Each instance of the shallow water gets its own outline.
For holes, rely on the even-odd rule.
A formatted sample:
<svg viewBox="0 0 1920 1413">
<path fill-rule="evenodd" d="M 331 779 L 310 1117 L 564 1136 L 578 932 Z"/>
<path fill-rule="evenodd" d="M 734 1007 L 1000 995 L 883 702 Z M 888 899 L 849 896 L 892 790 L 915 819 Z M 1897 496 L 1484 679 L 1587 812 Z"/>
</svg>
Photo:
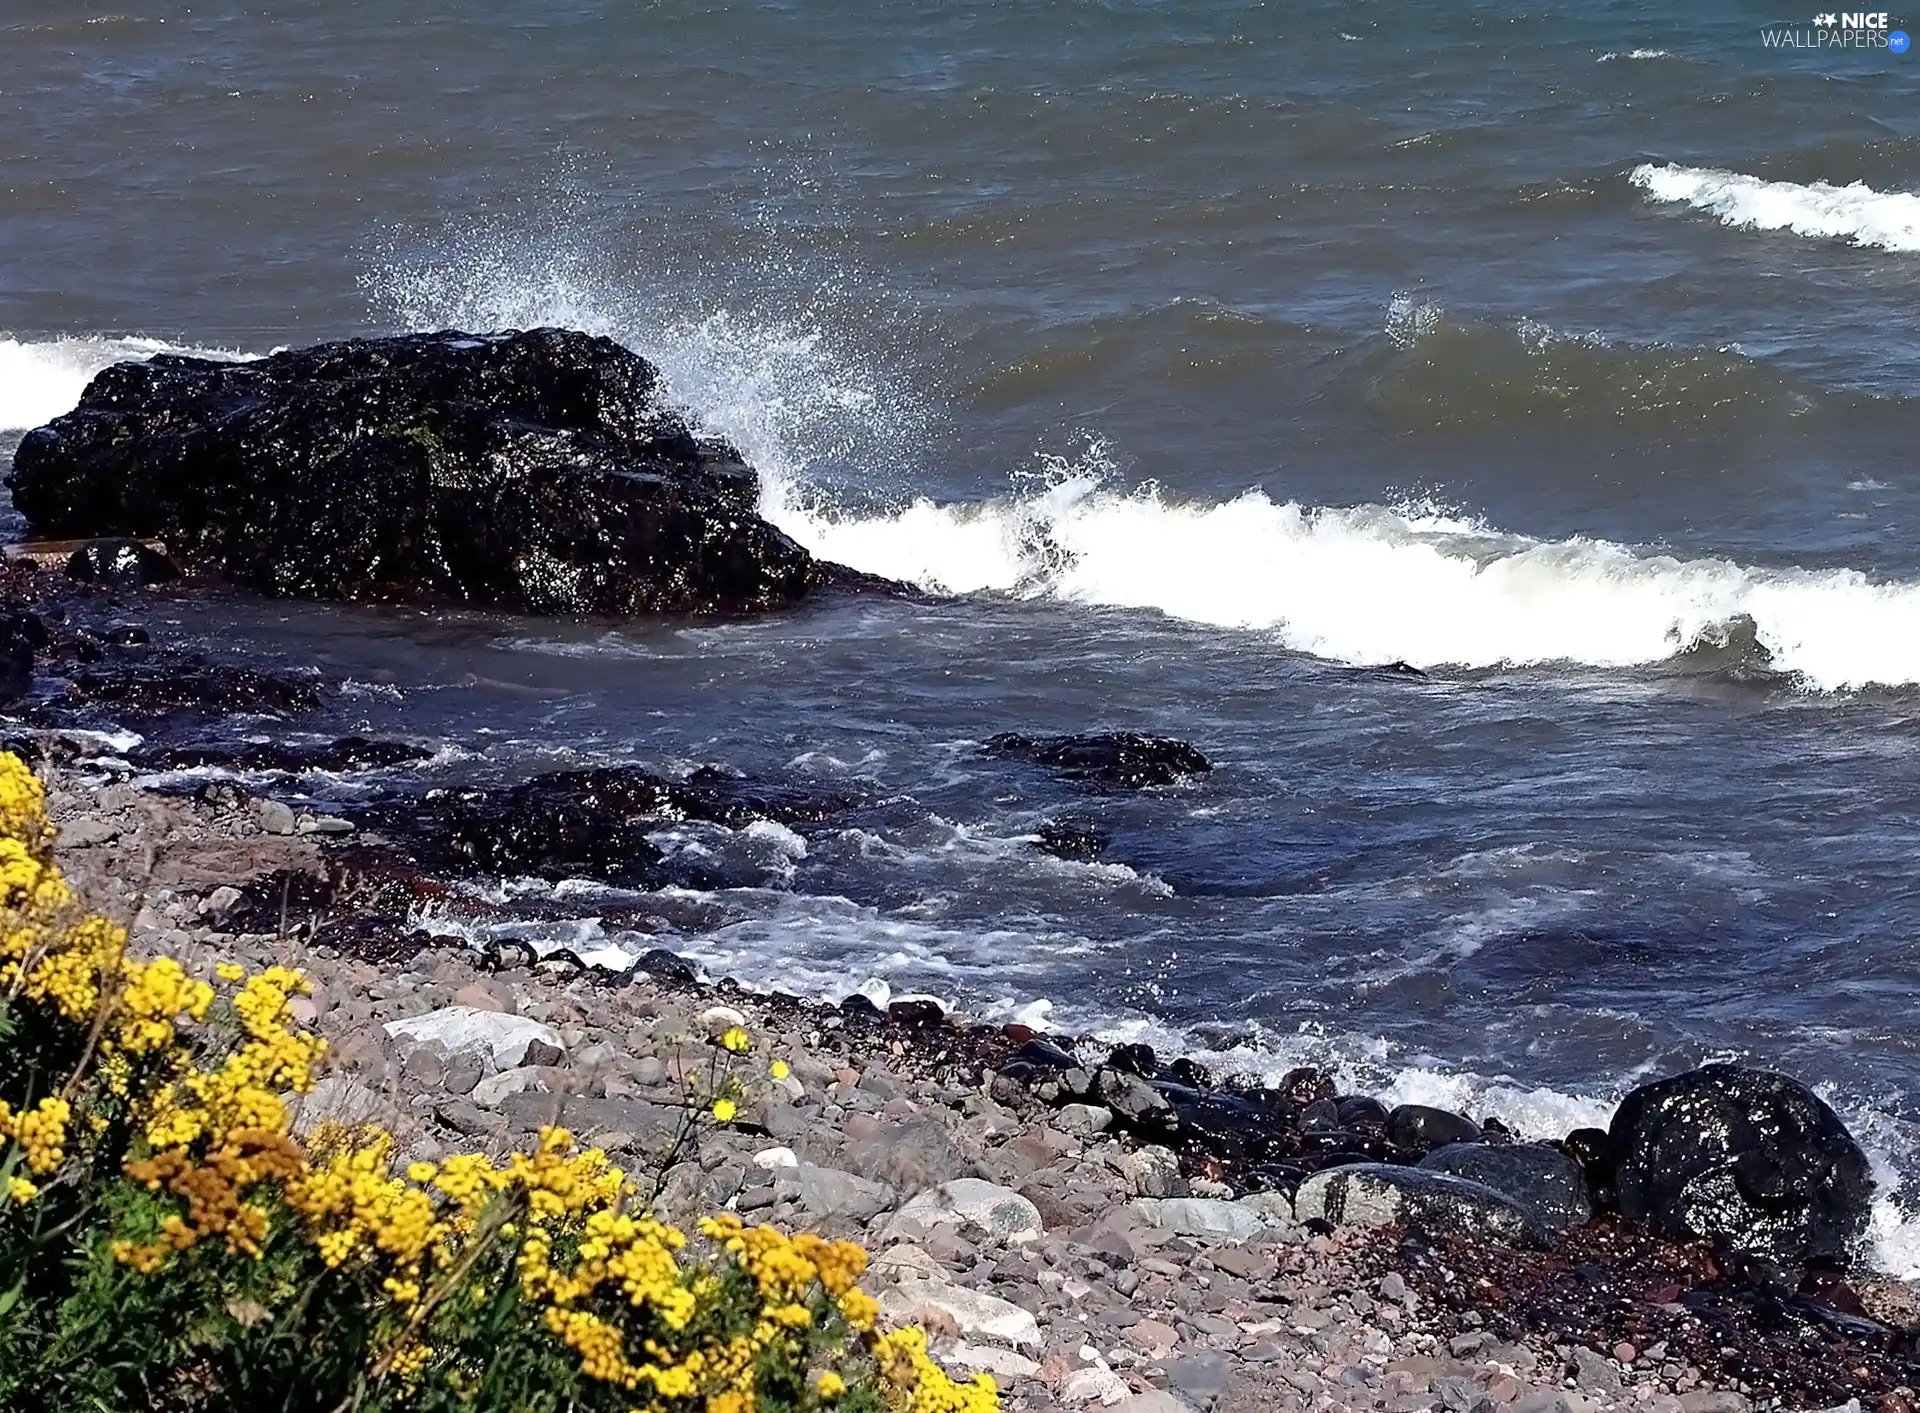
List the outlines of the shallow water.
<svg viewBox="0 0 1920 1413">
<path fill-rule="evenodd" d="M 870 982 L 1212 1050 L 1269 1070 L 1315 1057 L 1371 1087 L 1490 1109 L 1541 1130 L 1596 1116 L 1634 1077 L 1738 1053 L 1823 1085 L 1895 1175 L 1920 1170 L 1920 1062 L 1912 1035 L 1920 656 L 1915 295 L 1920 292 L 1920 57 L 1767 49 L 1760 28 L 1803 22 L 1750 5 L 1607 4 L 1572 14 L 1441 3 L 654 4 L 305 4 L 122 16 L 17 0 L 0 17 L 0 439 L 61 412 L 105 362 L 167 346 L 241 353 L 375 329 L 563 323 L 610 333 L 663 363 L 681 400 L 763 467 L 766 513 L 825 554 L 958 596 L 938 603 L 843 603 L 752 624 L 574 624 L 275 605 L 184 610 L 175 637 L 320 664 L 355 683 L 321 724 L 450 742 L 424 775 L 490 779 L 579 758 L 726 764 L 862 783 L 874 800 L 853 829 L 677 838 L 738 871 L 713 927 L 676 943 L 718 971 L 838 994 Z M 1187 786 L 1116 799 L 974 753 L 997 730 L 1153 729 L 1193 739 L 1219 768 Z M 1115 839 L 1103 864 L 1062 864 L 1030 845 L 1043 818 L 1097 820 Z M 1883 1257 L 1920 1268 L 1920 1235 L 1884 1208 Z M 601 895 L 573 887 L 567 939 L 595 942 Z"/>
</svg>

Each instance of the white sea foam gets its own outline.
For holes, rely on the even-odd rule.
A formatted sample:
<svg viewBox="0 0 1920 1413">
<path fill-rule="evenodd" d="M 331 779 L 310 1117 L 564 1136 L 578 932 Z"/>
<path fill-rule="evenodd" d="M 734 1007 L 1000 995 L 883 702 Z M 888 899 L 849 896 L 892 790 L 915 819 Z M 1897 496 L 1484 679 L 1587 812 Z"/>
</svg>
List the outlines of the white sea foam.
<svg viewBox="0 0 1920 1413">
<path fill-rule="evenodd" d="M 1855 245 L 1899 252 L 1920 251 L 1920 196 L 1902 192 L 1880 192 L 1858 181 L 1842 187 L 1819 181 L 1809 184 L 1765 180 L 1728 170 L 1648 163 L 1632 170 L 1629 180 L 1656 201 L 1685 204 L 1712 213 L 1729 227 L 1763 230 L 1787 230 L 1802 236 L 1843 240 Z"/>
<path fill-rule="evenodd" d="M 1822 690 L 1920 682 L 1920 583 L 1877 583 L 1852 570 L 1759 569 L 1718 558 L 1685 559 L 1593 539 L 1540 540 L 1503 532 L 1422 506 L 1314 507 L 1249 492 L 1229 501 L 1180 502 L 1151 487 L 1127 495 L 1104 487 L 1096 467 L 1081 465 L 1035 494 L 961 505 L 919 500 L 883 516 L 841 515 L 809 505 L 785 483 L 770 481 L 764 509 L 770 518 L 821 555 L 942 592 L 983 592 L 1146 609 L 1220 627 L 1268 631 L 1296 650 L 1345 662 L 1477 667 L 1565 662 L 1608 668 L 1652 664 L 1722 635 L 1730 621 L 1750 617 L 1775 666 Z"/>
<path fill-rule="evenodd" d="M 1638 48 L 1628 51 L 1610 51 L 1602 54 L 1596 62 L 1604 63 L 1624 60 L 1635 61 L 1648 61 L 1672 58 L 1671 52 L 1664 49 L 1654 48 Z"/>
<path fill-rule="evenodd" d="M 189 348 L 147 338 L 83 337 L 31 342 L 0 337 L 0 433 L 34 428 L 74 408 L 91 377 L 113 363 L 147 357 L 160 352 L 190 353 L 206 357 L 236 357 L 228 351 Z"/>
</svg>

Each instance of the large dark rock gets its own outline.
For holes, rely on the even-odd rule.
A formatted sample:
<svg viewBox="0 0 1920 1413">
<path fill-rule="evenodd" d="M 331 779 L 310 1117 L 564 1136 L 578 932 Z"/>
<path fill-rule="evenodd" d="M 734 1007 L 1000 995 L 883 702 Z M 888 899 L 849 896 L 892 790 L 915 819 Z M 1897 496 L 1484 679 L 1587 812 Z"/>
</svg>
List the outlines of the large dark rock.
<svg viewBox="0 0 1920 1413">
<path fill-rule="evenodd" d="M 1418 1165 L 1421 1169 L 1444 1173 L 1477 1182 L 1503 1194 L 1527 1210 L 1536 1226 L 1545 1231 L 1557 1231 L 1588 1222 L 1594 1213 L 1586 1177 L 1580 1166 L 1562 1150 L 1545 1144 L 1491 1144 L 1474 1141 L 1452 1142 L 1431 1152 Z"/>
<path fill-rule="evenodd" d="M 1018 733 L 1002 733 L 986 739 L 981 748 L 984 754 L 996 758 L 1025 760 L 1048 766 L 1067 778 L 1136 789 L 1171 784 L 1182 778 L 1211 771 L 1211 762 L 1192 744 L 1172 738 L 1140 735 L 1132 732 L 1102 732 L 1036 738 Z"/>
<path fill-rule="evenodd" d="M 824 584 L 881 582 L 822 562 L 756 514 L 758 476 L 728 445 L 700 438 L 665 404 L 656 368 L 611 340 L 555 329 L 477 336 L 451 332 L 324 344 L 242 364 L 168 355 L 107 368 L 90 383 L 76 410 L 25 436 L 9 479 L 16 506 L 39 533 L 63 537 L 156 536 L 187 562 L 269 594 L 318 599 L 451 601 L 526 613 L 735 612 L 785 606 Z M 104 553 L 97 569 L 111 580 L 120 561 Z"/>
<path fill-rule="evenodd" d="M 1747 1264 L 1756 1279 L 1794 1286 L 1807 1266 L 1846 1269 L 1868 1224 L 1873 1183 L 1865 1154 L 1830 1107 L 1802 1084 L 1779 1075 L 1723 1062 L 1640 1087 L 1627 1096 L 1612 1119 L 1609 1135 L 1619 1209 L 1673 1238 L 1706 1240 Z"/>
</svg>

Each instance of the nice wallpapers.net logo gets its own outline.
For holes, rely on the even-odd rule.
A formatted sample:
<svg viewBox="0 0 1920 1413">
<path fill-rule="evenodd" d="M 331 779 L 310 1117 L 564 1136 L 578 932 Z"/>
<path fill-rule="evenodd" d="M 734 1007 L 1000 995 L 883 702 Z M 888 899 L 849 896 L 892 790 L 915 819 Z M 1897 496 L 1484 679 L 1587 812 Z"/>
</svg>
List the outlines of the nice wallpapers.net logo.
<svg viewBox="0 0 1920 1413">
<path fill-rule="evenodd" d="M 1774 26 L 1761 30 L 1763 43 L 1769 48 L 1788 49 L 1831 49 L 1884 50 L 1897 55 L 1907 53 L 1911 46 L 1910 35 L 1903 29 L 1894 27 L 1888 12 L 1822 12 L 1813 16 L 1810 24 Z"/>
</svg>

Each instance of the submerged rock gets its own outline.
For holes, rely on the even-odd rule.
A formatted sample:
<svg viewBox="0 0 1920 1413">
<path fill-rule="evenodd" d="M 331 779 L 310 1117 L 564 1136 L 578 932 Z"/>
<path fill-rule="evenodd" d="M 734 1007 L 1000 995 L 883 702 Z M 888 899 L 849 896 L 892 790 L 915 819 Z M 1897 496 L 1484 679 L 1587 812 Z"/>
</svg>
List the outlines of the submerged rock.
<svg viewBox="0 0 1920 1413">
<path fill-rule="evenodd" d="M 820 561 L 757 514 L 758 476 L 729 445 L 700 438 L 666 404 L 656 368 L 611 340 L 561 329 L 478 336 L 449 332 L 324 344 L 239 364 L 165 354 L 108 368 L 92 381 L 75 410 L 25 436 L 9 478 L 16 506 L 38 532 L 56 536 L 158 536 L 186 561 L 268 594 L 315 599 L 453 601 L 524 613 L 734 612 L 782 607 L 827 584 L 877 585 L 883 582 Z M 158 571 L 131 549 L 85 550 L 84 572 L 114 583 Z"/>
<path fill-rule="evenodd" d="M 1590 1221 L 1594 1208 L 1582 1167 L 1560 1149 L 1544 1144 L 1489 1144 L 1470 1140 L 1440 1146 L 1420 1161 L 1419 1168 L 1476 1181 L 1505 1195 L 1527 1210 L 1536 1226 L 1545 1231 L 1558 1231 Z"/>
<path fill-rule="evenodd" d="M 32 685 L 35 654 L 49 642 L 45 625 L 35 614 L 11 612 L 0 615 L 0 705 L 10 704 L 28 693 Z"/>
<path fill-rule="evenodd" d="M 1750 1264 L 1754 1277 L 1781 1286 L 1796 1286 L 1806 1266 L 1844 1271 L 1867 1227 L 1874 1184 L 1866 1156 L 1833 1110 L 1807 1087 L 1782 1075 L 1721 1062 L 1643 1086 L 1630 1093 L 1613 1116 L 1609 1133 L 1619 1209 L 1627 1216 L 1645 1220 L 1669 1238 L 1704 1240 Z"/>
<path fill-rule="evenodd" d="M 141 769 L 167 771 L 213 766 L 239 771 L 272 771 L 292 774 L 313 771 L 336 773 L 389 767 L 424 760 L 432 754 L 430 749 L 409 743 L 352 736 L 323 743 L 248 742 L 242 745 L 212 745 L 173 747 L 144 747 L 128 752 L 127 761 Z"/>
<path fill-rule="evenodd" d="M 980 749 L 989 757 L 1029 761 L 1047 766 L 1064 777 L 1136 789 L 1171 784 L 1187 776 L 1209 772 L 1213 766 L 1199 750 L 1183 740 L 1125 732 L 1106 732 L 1037 737 L 1016 733 L 1002 733 L 989 738 Z"/>
<path fill-rule="evenodd" d="M 709 874 L 692 872 L 694 865 L 667 868 L 665 855 L 647 836 L 664 825 L 695 821 L 737 828 L 765 819 L 789 826 L 821 821 L 851 806 L 849 800 L 758 783 L 705 767 L 678 781 L 630 765 L 545 774 L 504 790 L 430 791 L 420 799 L 368 809 L 363 818 L 399 840 L 425 864 L 451 871 L 562 879 L 581 876 L 643 889 L 677 881 L 713 885 Z"/>
</svg>

